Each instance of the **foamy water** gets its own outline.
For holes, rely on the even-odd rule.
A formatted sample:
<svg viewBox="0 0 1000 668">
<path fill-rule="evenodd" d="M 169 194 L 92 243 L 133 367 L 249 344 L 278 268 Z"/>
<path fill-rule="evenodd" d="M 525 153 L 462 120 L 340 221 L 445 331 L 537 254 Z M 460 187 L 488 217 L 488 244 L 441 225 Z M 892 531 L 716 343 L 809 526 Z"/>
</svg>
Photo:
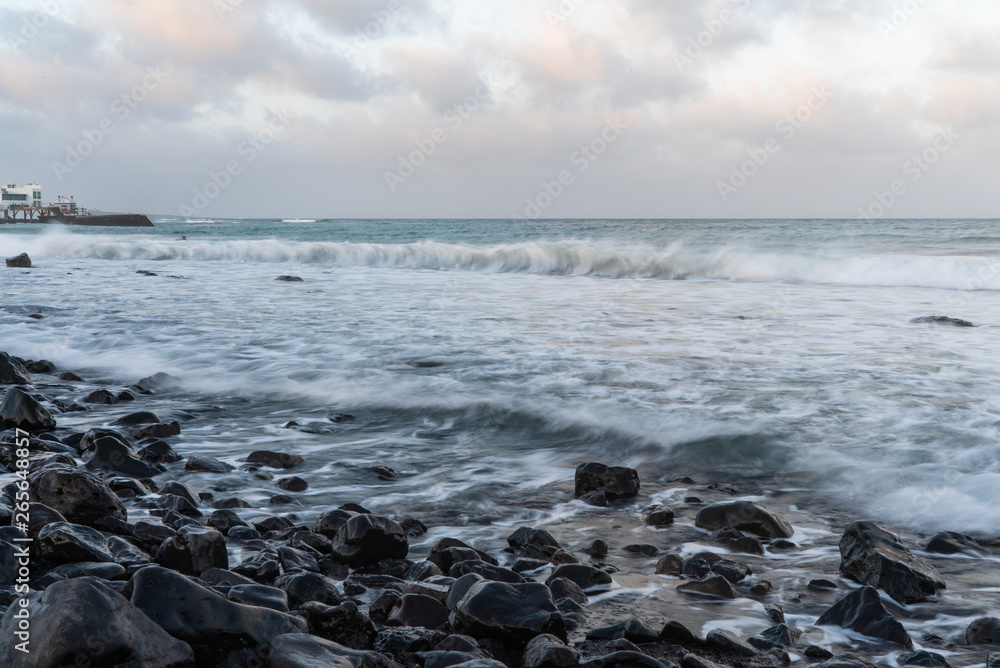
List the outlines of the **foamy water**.
<svg viewBox="0 0 1000 668">
<path fill-rule="evenodd" d="M 849 222 L 578 223 L 435 222 L 223 221 L 196 223 L 158 221 L 156 234 L 5 228 L 0 235 L 3 255 L 27 251 L 37 268 L 2 272 L 1 349 L 23 357 L 44 358 L 109 384 L 124 384 L 162 370 L 177 377 L 180 389 L 148 401 L 195 415 L 181 439 L 183 446 L 237 463 L 252 446 L 294 450 L 303 454 L 315 504 L 362 501 L 375 508 L 459 509 L 472 524 L 552 512 L 525 502 L 570 479 L 577 463 L 591 458 L 638 466 L 649 479 L 694 475 L 707 481 L 742 478 L 807 479 L 832 502 L 904 528 L 1000 531 L 1000 361 L 995 351 L 1000 328 L 1000 240 L 985 222 Z M 977 329 L 909 324 L 913 317 L 939 314 L 967 318 Z M 377 463 L 402 472 L 397 481 L 377 482 L 364 471 Z M 356 421 L 336 425 L 325 418 L 335 412 L 352 413 Z M 62 423 L 89 425 L 93 416 L 68 413 Z M 282 273 L 301 276 L 304 283 L 275 282 Z M 282 428 L 291 419 L 304 430 Z"/>
</svg>

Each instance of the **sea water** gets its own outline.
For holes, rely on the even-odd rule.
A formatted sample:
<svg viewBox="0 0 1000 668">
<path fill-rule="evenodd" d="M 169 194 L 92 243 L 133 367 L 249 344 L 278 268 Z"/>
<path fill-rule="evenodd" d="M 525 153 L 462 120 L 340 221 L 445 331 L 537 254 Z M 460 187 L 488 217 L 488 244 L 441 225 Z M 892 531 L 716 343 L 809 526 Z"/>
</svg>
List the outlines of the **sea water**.
<svg viewBox="0 0 1000 668">
<path fill-rule="evenodd" d="M 0 250 L 5 257 L 27 251 L 36 267 L 0 272 L 0 349 L 30 359 L 45 358 L 86 378 L 87 384 L 57 386 L 56 399 L 78 401 L 96 387 L 123 387 L 156 372 L 170 373 L 176 385 L 135 403 L 107 408 L 107 419 L 140 408 L 182 418 L 184 432 L 174 444 L 181 453 L 214 456 L 238 466 L 253 448 L 297 452 L 306 460 L 294 473 L 309 480 L 302 517 L 350 501 L 389 513 L 444 517 L 454 524 L 484 525 L 551 518 L 577 464 L 593 460 L 639 467 L 644 480 L 759 481 L 761 485 L 804 488 L 845 512 L 913 530 L 1000 531 L 1000 229 L 998 221 L 778 221 L 224 220 L 154 220 L 155 229 L 121 230 L 12 225 L 0 228 Z M 232 481 L 232 489 L 262 507 L 275 491 L 273 483 Z M 941 314 L 973 321 L 975 328 L 912 324 L 911 318 Z M 84 429 L 104 420 L 90 412 L 57 415 L 61 425 Z M 384 481 L 370 469 L 390 466 L 398 477 Z M 301 277 L 303 282 L 275 281 L 281 274 Z"/>
</svg>

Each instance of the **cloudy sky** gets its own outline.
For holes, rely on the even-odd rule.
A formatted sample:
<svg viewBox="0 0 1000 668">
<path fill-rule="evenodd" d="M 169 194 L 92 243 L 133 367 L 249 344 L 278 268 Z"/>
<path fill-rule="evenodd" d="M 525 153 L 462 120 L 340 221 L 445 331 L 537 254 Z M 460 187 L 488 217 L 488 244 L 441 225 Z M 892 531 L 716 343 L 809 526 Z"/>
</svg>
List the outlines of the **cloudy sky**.
<svg viewBox="0 0 1000 668">
<path fill-rule="evenodd" d="M 345 0 L 3 0 L 0 18 L 0 182 L 41 182 L 47 200 L 66 193 L 95 208 L 210 217 L 563 217 L 857 217 L 860 210 L 885 217 L 997 217 L 1000 141 L 1000 3 L 991 0 Z"/>
</svg>

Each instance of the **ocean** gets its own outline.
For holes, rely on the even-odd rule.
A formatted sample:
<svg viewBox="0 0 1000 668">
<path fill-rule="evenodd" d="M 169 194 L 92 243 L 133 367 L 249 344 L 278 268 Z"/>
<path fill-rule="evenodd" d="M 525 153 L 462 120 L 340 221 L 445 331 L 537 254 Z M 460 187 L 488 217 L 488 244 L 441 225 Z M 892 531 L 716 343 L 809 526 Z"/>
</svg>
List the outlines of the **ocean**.
<svg viewBox="0 0 1000 668">
<path fill-rule="evenodd" d="M 153 231 L 0 225 L 0 248 L 5 257 L 27 251 L 36 267 L 1 272 L 0 349 L 21 357 L 47 360 L 83 376 L 87 384 L 59 386 L 58 398 L 77 402 L 95 387 L 124 387 L 156 372 L 170 373 L 175 384 L 136 406 L 113 406 L 110 416 L 141 409 L 182 418 L 176 450 L 219 458 L 238 466 L 253 448 L 297 452 L 306 460 L 295 472 L 311 483 L 295 512 L 305 520 L 344 502 L 431 518 L 473 532 L 525 522 L 560 521 L 581 506 L 564 498 L 577 464 L 594 460 L 637 467 L 646 485 L 681 478 L 805 492 L 818 504 L 900 529 L 1000 532 L 1000 222 L 974 220 L 503 221 L 499 220 L 155 220 Z M 213 483 L 265 508 L 274 485 L 237 482 L 221 475 Z M 914 317 L 945 315 L 973 321 L 975 328 L 910 323 Z M 89 428 L 95 418 L 86 412 L 57 415 L 61 425 Z M 372 472 L 378 466 L 394 469 L 395 477 Z M 302 282 L 275 281 L 281 275 L 301 277 Z"/>
</svg>

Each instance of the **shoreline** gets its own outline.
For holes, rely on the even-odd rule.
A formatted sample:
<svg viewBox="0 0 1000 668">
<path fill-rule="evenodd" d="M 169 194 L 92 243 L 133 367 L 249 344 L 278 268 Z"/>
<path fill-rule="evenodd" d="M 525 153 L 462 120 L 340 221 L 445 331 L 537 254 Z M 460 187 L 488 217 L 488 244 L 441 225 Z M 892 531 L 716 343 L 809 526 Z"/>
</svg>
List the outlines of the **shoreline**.
<svg viewBox="0 0 1000 668">
<path fill-rule="evenodd" d="M 303 479 L 309 487 L 308 461 L 278 453 L 257 455 L 258 463 L 244 466 L 246 476 L 283 486 L 278 507 L 240 510 L 240 489 L 218 484 L 216 474 L 189 471 L 217 466 L 192 447 L 174 441 L 182 429 L 207 427 L 196 415 L 183 423 L 142 415 L 144 402 L 167 378 L 153 377 L 131 385 L 132 400 L 115 404 L 61 405 L 44 400 L 46 392 L 76 381 L 56 378 L 61 371 L 36 361 L 27 377 L 39 385 L 10 385 L 40 396 L 56 425 L 32 430 L 32 481 L 55 469 L 103 479 L 124 512 L 120 518 L 64 517 L 75 530 L 60 524 L 61 536 L 38 548 L 60 518 L 35 505 L 30 533 L 37 551 L 32 563 L 33 584 L 47 589 L 88 575 L 106 578 L 99 584 L 136 599 L 137 572 L 166 565 L 200 580 L 231 603 L 251 601 L 258 610 L 281 597 L 280 579 L 296 573 L 323 574 L 323 580 L 312 583 L 338 611 L 305 608 L 306 630 L 350 644 L 346 629 L 368 628 L 359 650 L 373 650 L 415 621 L 467 632 L 477 635 L 478 651 L 514 666 L 521 665 L 526 637 L 477 625 L 446 608 L 454 585 L 441 565 L 470 564 L 457 569 L 510 581 L 546 582 L 557 568 L 578 562 L 587 577 L 603 580 L 584 598 L 571 588 L 579 602 L 551 611 L 571 623 L 565 639 L 585 664 L 622 651 L 696 668 L 696 659 L 732 666 L 784 665 L 786 657 L 798 666 L 820 661 L 804 653 L 812 645 L 836 654 L 851 652 L 890 666 L 908 652 L 901 645 L 814 623 L 839 600 L 862 588 L 839 572 L 841 556 L 837 546 L 846 525 L 860 519 L 831 511 L 806 490 L 778 490 L 761 481 L 686 480 L 680 470 L 675 481 L 642 480 L 638 494 L 596 508 L 574 499 L 573 480 L 556 483 L 523 504 L 550 510 L 552 522 L 483 526 L 471 531 L 446 510 L 412 518 L 400 507 L 386 521 L 409 530 L 401 563 L 397 551 L 383 564 L 352 562 L 358 552 L 337 529 L 348 520 L 374 518 L 357 506 L 337 511 L 295 505 Z M 980 556 L 931 554 L 922 549 L 929 537 L 905 532 L 900 537 L 913 555 L 938 569 L 948 588 L 928 601 L 900 605 L 883 595 L 887 610 L 904 624 L 915 646 L 943 655 L 954 668 L 984 665 L 988 647 L 962 645 L 968 623 L 991 612 L 1000 582 L 995 555 L 987 545 Z M 756 500 L 791 523 L 793 547 L 764 539 L 764 555 L 733 551 L 714 540 L 712 531 L 694 526 L 701 510 L 736 500 Z M 753 571 L 735 582 L 736 599 L 722 600 L 677 591 L 716 556 Z M 767 606 L 780 605 L 786 621 L 805 633 L 789 647 L 753 653 L 713 632 L 728 631 L 745 640 L 775 626 Z M 587 639 L 587 635 L 636 617 L 657 636 L 647 637 L 639 626 L 622 632 L 624 639 Z M 544 530 L 541 546 L 530 542 L 514 548 L 495 538 L 524 527 Z M 659 528 L 646 525 L 643 508 L 661 504 L 673 509 L 673 521 Z M 667 554 L 679 554 L 689 576 L 655 574 Z M 371 626 L 394 596 L 407 604 L 388 608 L 405 626 Z M 682 640 L 659 631 L 668 621 L 679 622 L 696 636 Z M 407 645 L 387 653 L 403 664 L 421 663 Z M 85 467 L 88 444 L 113 472 Z M 63 415 L 88 423 L 90 430 L 68 430 L 57 425 Z M 409 640 L 444 641 L 446 631 L 425 629 Z M 598 538 L 608 543 L 607 555 L 592 556 L 584 551 Z M 8 637 L 0 637 L 0 655 L 17 665 Z M 210 578 L 189 561 L 214 558 Z M 40 636 L 44 629 L 31 636 L 36 649 L 55 641 Z M 112 556 L 110 561 L 76 558 L 96 552 Z M 639 656 L 627 655 L 619 665 L 642 665 Z M 87 397 L 98 402 L 115 393 L 96 391 Z M 373 536 L 401 538 L 383 526 Z M 301 521 L 302 515 L 321 513 L 318 523 Z M 456 534 L 483 553 L 468 553 Z M 11 628 L 13 612 L 0 623 L 0 632 Z M 485 532 L 493 538 L 477 542 L 468 537 Z M 192 635 L 174 630 L 175 641 Z M 192 639 L 195 655 L 206 652 Z M 3 529 L 5 541 L 17 530 Z M 107 423 L 131 415 L 121 425 Z M 12 429 L 4 433 L 7 450 Z M 43 498 L 32 488 L 33 502 Z"/>
</svg>

